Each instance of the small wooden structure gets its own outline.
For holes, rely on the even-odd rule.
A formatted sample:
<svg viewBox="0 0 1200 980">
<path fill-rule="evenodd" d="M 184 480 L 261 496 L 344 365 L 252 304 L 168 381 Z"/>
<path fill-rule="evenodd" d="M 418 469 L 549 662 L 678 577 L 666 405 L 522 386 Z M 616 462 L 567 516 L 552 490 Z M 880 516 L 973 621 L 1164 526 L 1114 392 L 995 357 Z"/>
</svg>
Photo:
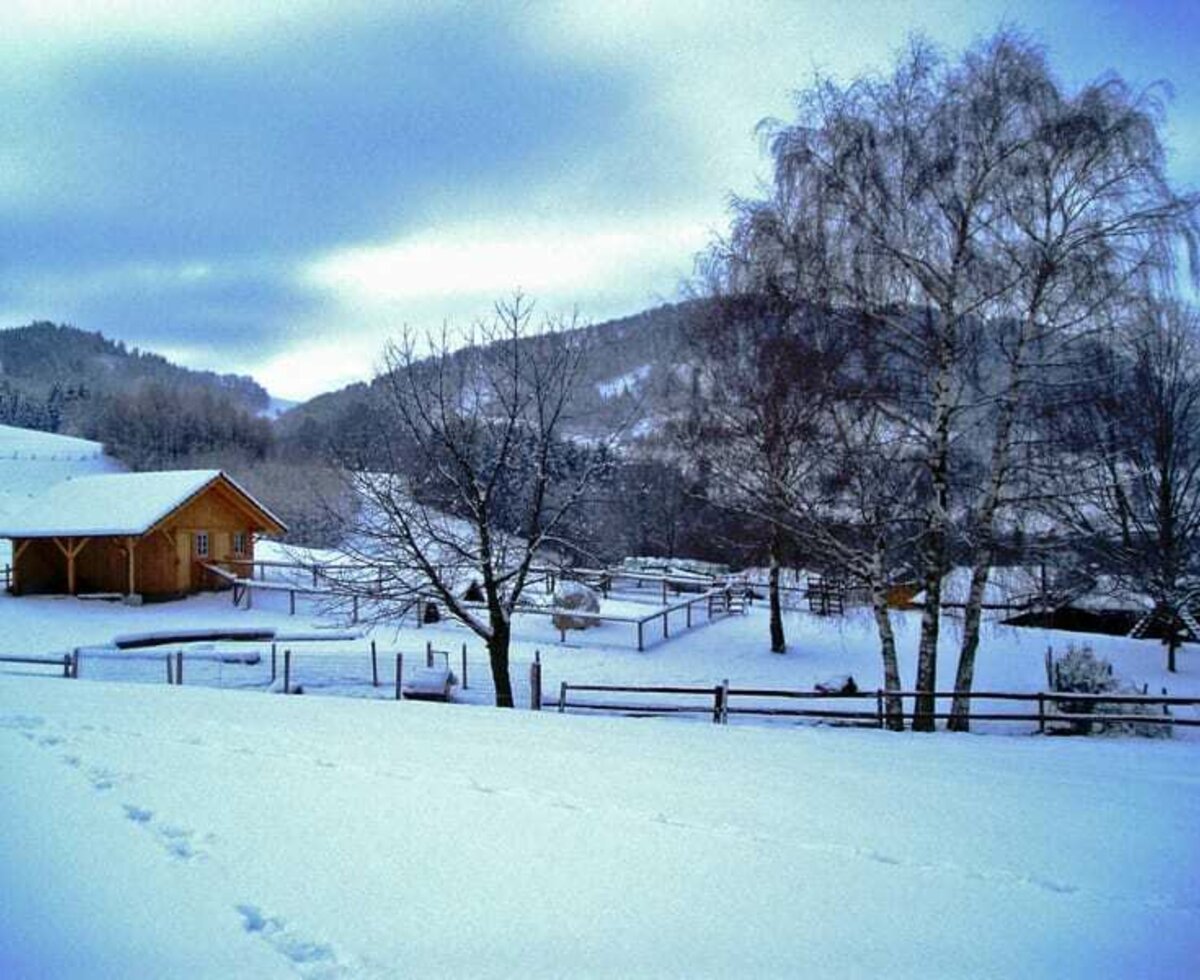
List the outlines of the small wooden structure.
<svg viewBox="0 0 1200 980">
<path fill-rule="evenodd" d="M 287 530 L 283 522 L 221 470 L 201 470 L 85 476 L 54 484 L 0 528 L 0 536 L 12 539 L 12 592 L 17 595 L 33 593 L 110 593 L 166 598 L 219 587 L 223 584 L 204 565 L 237 558 L 252 559 L 256 534 L 277 535 Z"/>
</svg>

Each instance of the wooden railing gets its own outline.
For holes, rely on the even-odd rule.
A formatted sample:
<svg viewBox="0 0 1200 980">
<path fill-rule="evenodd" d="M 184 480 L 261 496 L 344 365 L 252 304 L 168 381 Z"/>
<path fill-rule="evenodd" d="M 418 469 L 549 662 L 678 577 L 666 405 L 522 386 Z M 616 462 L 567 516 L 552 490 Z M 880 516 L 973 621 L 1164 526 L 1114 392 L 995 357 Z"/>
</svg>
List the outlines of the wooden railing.
<svg viewBox="0 0 1200 980">
<path fill-rule="evenodd" d="M 0 663 L 12 663 L 26 665 L 51 666 L 62 670 L 64 678 L 70 678 L 74 676 L 74 661 L 71 654 L 64 654 L 60 656 L 44 657 L 0 654 Z"/>
<path fill-rule="evenodd" d="M 882 728 L 888 723 L 888 701 L 917 698 L 918 691 L 819 692 L 768 688 L 734 688 L 726 682 L 710 687 L 560 684 L 558 707 L 560 713 L 569 709 L 599 711 L 632 715 L 702 712 L 711 714 L 714 723 L 726 723 L 730 715 L 807 718 Z M 1065 692 L 1016 692 L 984 691 L 966 695 L 969 701 L 989 701 L 1036 705 L 1036 711 L 970 710 L 969 720 L 1036 724 L 1038 732 L 1045 733 L 1056 723 L 1068 723 L 1075 728 L 1108 724 L 1137 724 L 1200 727 L 1200 717 L 1180 717 L 1169 712 L 1170 707 L 1200 707 L 1200 698 L 1161 695 L 1093 694 Z M 618 701 L 570 700 L 570 691 L 657 695 L 668 694 L 707 699 L 709 703 L 659 703 L 634 700 Z M 1078 706 L 1125 705 L 1162 709 L 1162 713 L 1097 713 L 1077 710 Z M 764 705 L 762 701 L 807 702 L 866 702 L 868 706 L 857 710 L 828 707 Z M 956 697 L 955 692 L 932 692 L 934 700 L 947 701 Z M 931 716 L 937 721 L 951 718 L 949 711 L 937 711 Z M 753 699 L 761 703 L 737 705 L 735 699 Z"/>
</svg>

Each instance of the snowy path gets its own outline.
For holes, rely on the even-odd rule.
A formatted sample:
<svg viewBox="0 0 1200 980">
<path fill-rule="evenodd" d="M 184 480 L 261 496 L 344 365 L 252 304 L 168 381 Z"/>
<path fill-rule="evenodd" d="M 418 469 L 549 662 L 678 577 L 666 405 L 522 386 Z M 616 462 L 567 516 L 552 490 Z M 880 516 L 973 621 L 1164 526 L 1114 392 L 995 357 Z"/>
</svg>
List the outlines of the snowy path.
<svg viewBox="0 0 1200 980">
<path fill-rule="evenodd" d="M 247 693 L 0 677 L 0 765 L 5 787 L 0 822 L 0 974 L 21 975 L 299 976 L 633 976 L 936 975 L 1185 976 L 1200 956 L 1200 846 L 1200 748 L 1193 744 L 935 736 L 820 730 L 772 731 L 345 700 L 269 697 Z"/>
</svg>

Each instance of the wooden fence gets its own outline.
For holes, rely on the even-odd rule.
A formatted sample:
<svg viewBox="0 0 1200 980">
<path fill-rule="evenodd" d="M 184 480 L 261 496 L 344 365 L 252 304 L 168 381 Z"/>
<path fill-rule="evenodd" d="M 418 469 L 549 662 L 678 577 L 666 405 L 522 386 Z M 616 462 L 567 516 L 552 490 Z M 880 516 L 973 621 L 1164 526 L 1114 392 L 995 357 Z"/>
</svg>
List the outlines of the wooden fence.
<svg viewBox="0 0 1200 980">
<path fill-rule="evenodd" d="M 664 714 L 703 713 L 711 716 L 714 723 L 726 724 L 730 715 L 807 718 L 883 729 L 886 725 L 888 699 L 914 699 L 919 693 L 912 691 L 890 692 L 881 691 L 838 693 L 760 688 L 734 688 L 726 681 L 712 687 L 597 685 L 561 683 L 557 711 L 576 710 L 604 711 L 634 716 Z M 1035 724 L 1040 734 L 1063 722 L 1076 729 L 1105 724 L 1137 724 L 1200 727 L 1200 718 L 1182 718 L 1169 713 L 1171 707 L 1200 707 L 1200 698 L 1157 695 L 1088 694 L 1067 692 L 1036 692 L 1032 693 L 984 691 L 968 695 L 969 701 L 993 701 L 1036 705 L 1036 711 L 971 710 L 969 720 Z M 621 693 L 641 696 L 669 694 L 687 698 L 684 702 L 658 703 L 635 700 L 571 700 L 570 692 Z M 867 706 L 846 709 L 824 706 L 794 706 L 799 702 L 856 702 Z M 1161 713 L 1119 712 L 1121 705 L 1161 709 Z M 1095 713 L 1081 708 L 1094 708 L 1100 705 L 1116 706 L 1119 713 Z M 954 692 L 933 692 L 934 701 L 949 701 L 956 696 Z M 938 711 L 931 716 L 937 721 L 951 718 L 949 711 Z M 737 700 L 753 699 L 756 703 L 738 705 Z M 779 700 L 786 704 L 762 704 Z"/>
<path fill-rule="evenodd" d="M 75 676 L 74 658 L 70 653 L 59 656 L 42 657 L 19 655 L 6 655 L 0 655 L 0 663 L 11 663 L 25 665 L 51 666 L 62 670 L 64 679 Z"/>
</svg>

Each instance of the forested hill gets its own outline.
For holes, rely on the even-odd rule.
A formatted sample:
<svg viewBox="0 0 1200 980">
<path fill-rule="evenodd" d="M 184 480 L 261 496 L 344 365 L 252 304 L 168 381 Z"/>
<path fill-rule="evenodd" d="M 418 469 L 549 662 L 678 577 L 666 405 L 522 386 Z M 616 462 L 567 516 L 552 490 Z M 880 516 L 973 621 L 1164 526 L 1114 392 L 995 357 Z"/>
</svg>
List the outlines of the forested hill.
<svg viewBox="0 0 1200 980">
<path fill-rule="evenodd" d="M 270 447 L 270 425 L 256 416 L 269 405 L 269 394 L 250 377 L 191 370 L 173 364 L 160 355 L 127 348 L 123 343 L 72 327 L 43 322 L 0 331 L 0 423 L 85 437 L 104 442 L 110 451 L 136 468 L 163 466 L 203 453 L 230 450 L 259 457 Z"/>
<path fill-rule="evenodd" d="M 89 389 L 104 392 L 149 382 L 207 388 L 249 411 L 262 411 L 268 406 L 269 394 L 252 377 L 191 370 L 174 364 L 157 354 L 127 348 L 123 342 L 110 340 L 98 332 L 92 333 L 69 326 L 40 322 L 26 326 L 0 330 L 0 377 L 9 387 L 34 395 L 50 391 L 54 386 Z"/>
<path fill-rule="evenodd" d="M 658 429 L 658 423 L 678 410 L 691 386 L 690 375 L 684 366 L 689 325 L 701 314 L 701 305 L 696 301 L 661 306 L 638 314 L 579 328 L 586 348 L 582 372 L 573 399 L 567 433 L 584 436 L 606 432 L 633 415 L 640 421 L 633 434 L 643 435 Z M 276 433 L 282 448 L 308 453 L 332 445 L 352 447 L 371 421 L 368 409 L 371 385 L 363 382 L 315 398 L 285 413 L 276 422 Z"/>
</svg>

